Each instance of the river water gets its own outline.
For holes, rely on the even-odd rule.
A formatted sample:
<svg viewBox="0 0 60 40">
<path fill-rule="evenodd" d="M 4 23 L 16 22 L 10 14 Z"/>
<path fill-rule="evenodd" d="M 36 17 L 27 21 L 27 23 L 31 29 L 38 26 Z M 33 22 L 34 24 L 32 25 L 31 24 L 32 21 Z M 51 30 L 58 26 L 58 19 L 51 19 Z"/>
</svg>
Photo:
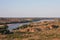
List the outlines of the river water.
<svg viewBox="0 0 60 40">
<path fill-rule="evenodd" d="M 30 23 L 15 23 L 13 24 L 7 24 L 9 28 L 7 29 L 11 30 L 23 25 L 28 24 Z"/>
<path fill-rule="evenodd" d="M 29 22 L 27 23 L 17 23 L 11 24 L 7 24 L 9 28 L 7 29 L 11 30 L 23 25 L 31 23 Z M 55 20 L 52 19 L 46 19 L 44 20 L 34 21 L 32 22 L 37 22 L 46 21 L 50 21 L 48 20 L 53 21 Z"/>
</svg>

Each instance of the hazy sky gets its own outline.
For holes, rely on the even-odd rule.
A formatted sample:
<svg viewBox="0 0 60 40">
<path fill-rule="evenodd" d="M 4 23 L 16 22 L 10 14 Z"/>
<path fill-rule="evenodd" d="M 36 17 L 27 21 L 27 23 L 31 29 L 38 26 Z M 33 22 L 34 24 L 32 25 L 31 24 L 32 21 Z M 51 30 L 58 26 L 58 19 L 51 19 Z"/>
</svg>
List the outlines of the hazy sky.
<svg viewBox="0 0 60 40">
<path fill-rule="evenodd" d="M 0 17 L 60 17 L 60 0 L 0 0 Z"/>
</svg>

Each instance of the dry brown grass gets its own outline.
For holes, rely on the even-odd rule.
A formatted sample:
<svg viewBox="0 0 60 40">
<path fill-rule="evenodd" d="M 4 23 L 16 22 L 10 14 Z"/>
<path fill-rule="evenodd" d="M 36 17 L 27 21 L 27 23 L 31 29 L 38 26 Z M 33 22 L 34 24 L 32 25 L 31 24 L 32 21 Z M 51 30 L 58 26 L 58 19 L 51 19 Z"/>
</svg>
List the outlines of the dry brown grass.
<svg viewBox="0 0 60 40">
<path fill-rule="evenodd" d="M 58 22 L 58 25 L 56 21 L 55 22 L 51 22 L 52 21 L 44 23 L 41 24 L 41 22 L 40 22 L 40 25 L 38 25 L 39 23 L 36 23 L 32 25 L 32 27 L 29 27 L 29 26 L 23 30 L 26 30 L 29 29 L 29 30 L 32 29 L 35 30 L 34 32 L 31 32 L 31 31 L 24 31 L 24 32 L 23 31 L 21 32 L 21 31 L 14 32 L 13 34 L 7 34 L 6 37 L 2 37 L 1 40 L 60 40 L 60 22 Z M 59 27 L 58 28 L 53 28 L 51 25 L 56 25 L 57 24 Z M 36 28 L 39 28 L 42 29 L 41 31 L 36 31 Z M 48 26 L 50 27 L 52 27 L 52 29 L 50 29 L 49 30 L 47 29 Z M 22 31 L 23 29 L 21 29 Z M 34 26 L 34 25 L 36 25 Z M 37 26 L 35 27 L 35 26 Z M 29 29 L 29 28 L 31 28 Z M 48 25 L 47 25 L 48 24 Z M 29 28 L 28 27 L 29 27 Z M 43 28 L 43 29 L 42 29 Z M 4 39 L 3 39 L 4 38 Z"/>
</svg>

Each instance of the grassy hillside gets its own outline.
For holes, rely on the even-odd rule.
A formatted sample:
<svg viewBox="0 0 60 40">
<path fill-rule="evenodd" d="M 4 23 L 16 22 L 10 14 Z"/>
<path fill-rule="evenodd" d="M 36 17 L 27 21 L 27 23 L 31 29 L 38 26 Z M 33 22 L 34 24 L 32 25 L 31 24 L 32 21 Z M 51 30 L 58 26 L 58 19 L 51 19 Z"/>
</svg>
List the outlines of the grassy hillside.
<svg viewBox="0 0 60 40">
<path fill-rule="evenodd" d="M 17 29 L 11 31 L 14 33 L 10 34 L 2 35 L 0 37 L 1 40 L 60 40 L 60 21 L 58 20 L 54 20 L 56 21 L 48 21 L 36 22 L 31 23 L 27 25 L 23 25 L 18 27 Z"/>
</svg>

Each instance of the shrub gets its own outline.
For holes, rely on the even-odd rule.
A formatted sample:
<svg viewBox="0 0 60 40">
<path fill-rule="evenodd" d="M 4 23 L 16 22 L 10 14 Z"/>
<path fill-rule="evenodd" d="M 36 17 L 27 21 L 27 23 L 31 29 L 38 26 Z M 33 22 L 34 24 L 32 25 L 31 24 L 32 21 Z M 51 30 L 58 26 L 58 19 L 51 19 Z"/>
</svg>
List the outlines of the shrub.
<svg viewBox="0 0 60 40">
<path fill-rule="evenodd" d="M 9 32 L 8 27 L 7 25 L 0 25 L 0 33 L 5 34 Z"/>
</svg>

